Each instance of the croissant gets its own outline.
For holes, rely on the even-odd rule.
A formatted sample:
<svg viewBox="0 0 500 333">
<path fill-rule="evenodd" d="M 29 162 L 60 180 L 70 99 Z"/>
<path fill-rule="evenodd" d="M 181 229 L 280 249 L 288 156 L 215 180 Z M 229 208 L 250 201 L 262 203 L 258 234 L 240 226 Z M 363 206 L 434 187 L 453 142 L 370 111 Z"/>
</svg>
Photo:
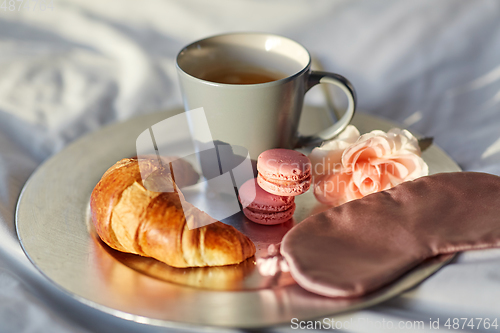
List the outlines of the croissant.
<svg viewBox="0 0 500 333">
<path fill-rule="evenodd" d="M 138 158 L 122 159 L 106 171 L 92 192 L 90 204 L 92 220 L 98 235 L 105 243 L 116 250 L 154 258 L 171 266 L 182 268 L 187 267 L 221 266 L 239 263 L 254 255 L 256 250 L 250 239 L 233 227 L 218 221 L 195 229 L 189 229 L 187 220 L 195 223 L 201 219 L 211 219 L 208 215 L 193 206 L 186 210 L 187 202 L 181 202 L 184 198 L 176 185 L 196 182 L 198 175 L 189 163 L 178 158 L 175 163 L 182 163 L 177 169 L 182 171 L 172 179 L 167 169 L 169 158 L 162 158 L 162 164 L 155 158 L 136 159 Z M 177 192 L 160 192 L 149 190 L 151 186 L 144 186 L 142 179 L 146 182 L 153 177 L 161 177 L 162 182 L 171 182 Z"/>
</svg>

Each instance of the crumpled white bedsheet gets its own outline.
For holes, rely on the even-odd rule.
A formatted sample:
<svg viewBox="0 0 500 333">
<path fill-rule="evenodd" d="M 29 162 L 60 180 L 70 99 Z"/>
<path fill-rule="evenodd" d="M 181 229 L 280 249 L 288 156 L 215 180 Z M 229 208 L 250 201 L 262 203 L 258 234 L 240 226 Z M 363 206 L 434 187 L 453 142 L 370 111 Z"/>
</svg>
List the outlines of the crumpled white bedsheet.
<svg viewBox="0 0 500 333">
<path fill-rule="evenodd" d="M 210 35 L 233 31 L 264 31 L 287 36 L 305 45 L 326 70 L 338 72 L 349 78 L 357 90 L 360 110 L 397 121 L 427 136 L 434 136 L 436 142 L 466 170 L 482 171 L 500 175 L 500 2 L 484 0 L 393 0 L 333 1 L 329 0 L 271 1 L 207 1 L 189 0 L 179 1 L 87 0 L 75 1 L 55 0 L 53 10 L 0 11 L 0 332 L 83 332 L 94 328 L 91 319 L 75 324 L 73 310 L 55 309 L 52 303 L 34 296 L 32 284 L 22 280 L 23 272 L 34 272 L 18 245 L 14 229 L 15 204 L 23 184 L 37 165 L 72 141 L 107 124 L 124 120 L 137 115 L 181 105 L 174 60 L 179 49 L 189 42 Z M 418 287 L 387 303 L 340 317 L 335 319 L 364 318 L 367 323 L 355 330 L 369 332 L 386 331 L 373 325 L 376 321 L 425 320 L 441 318 L 441 329 L 446 318 L 478 317 L 495 319 L 500 313 L 500 249 L 465 253 Z M 322 104 L 319 90 L 314 90 L 307 99 L 308 104 Z M 280 327 L 272 331 L 291 331 L 290 327 Z"/>
</svg>

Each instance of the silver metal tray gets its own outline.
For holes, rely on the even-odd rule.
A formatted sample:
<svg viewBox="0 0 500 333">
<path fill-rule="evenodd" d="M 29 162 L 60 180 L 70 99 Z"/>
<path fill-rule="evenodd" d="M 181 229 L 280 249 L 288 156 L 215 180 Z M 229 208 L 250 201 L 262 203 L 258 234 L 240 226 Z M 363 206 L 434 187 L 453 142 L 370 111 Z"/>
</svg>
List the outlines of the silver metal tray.
<svg viewBox="0 0 500 333">
<path fill-rule="evenodd" d="M 275 278 L 261 276 L 255 266 L 255 257 L 239 265 L 225 267 L 176 269 L 151 259 L 114 251 L 99 240 L 89 220 L 88 209 L 90 193 L 106 169 L 122 158 L 135 155 L 135 139 L 147 127 L 181 111 L 177 109 L 167 112 L 151 114 L 104 128 L 77 141 L 43 164 L 31 177 L 25 186 L 18 203 L 16 218 L 18 237 L 28 258 L 47 278 L 76 300 L 115 316 L 142 323 L 168 327 L 196 327 L 257 328 L 290 323 L 291 317 L 303 320 L 323 317 L 374 305 L 395 296 L 422 281 L 449 261 L 453 256 L 443 256 L 427 261 L 392 284 L 372 294 L 356 299 L 333 299 L 312 294 L 299 287 L 287 273 Z M 296 198 L 297 208 L 293 220 L 278 226 L 262 226 L 249 222 L 241 213 L 222 221 L 233 225 L 252 239 L 257 247 L 256 258 L 265 255 L 269 244 L 278 242 L 290 228 L 312 214 L 329 208 L 318 203 L 309 192 Z M 440 149 L 433 144 L 423 155 L 432 173 L 456 171 L 461 169 Z M 305 107 L 309 116 L 301 124 L 302 133 L 308 134 L 328 126 L 329 121 L 321 108 Z M 352 122 L 363 132 L 378 129 L 387 130 L 396 125 L 387 121 L 358 113 Z"/>
</svg>

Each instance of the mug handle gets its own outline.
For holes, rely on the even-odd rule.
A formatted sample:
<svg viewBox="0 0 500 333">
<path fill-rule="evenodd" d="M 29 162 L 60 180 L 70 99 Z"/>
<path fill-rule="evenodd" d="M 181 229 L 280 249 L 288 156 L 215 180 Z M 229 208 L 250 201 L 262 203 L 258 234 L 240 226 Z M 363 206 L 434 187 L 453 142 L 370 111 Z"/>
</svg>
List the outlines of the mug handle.
<svg viewBox="0 0 500 333">
<path fill-rule="evenodd" d="M 354 115 L 356 107 L 356 93 L 351 83 L 344 77 L 338 74 L 318 71 L 312 71 L 309 76 L 306 88 L 306 92 L 315 85 L 322 83 L 327 83 L 332 84 L 340 88 L 347 95 L 348 101 L 347 109 L 343 116 L 334 124 L 328 128 L 314 135 L 306 136 L 299 135 L 299 139 L 295 148 L 299 148 L 304 146 L 317 145 L 324 141 L 332 139 L 343 131 L 350 122 Z"/>
</svg>

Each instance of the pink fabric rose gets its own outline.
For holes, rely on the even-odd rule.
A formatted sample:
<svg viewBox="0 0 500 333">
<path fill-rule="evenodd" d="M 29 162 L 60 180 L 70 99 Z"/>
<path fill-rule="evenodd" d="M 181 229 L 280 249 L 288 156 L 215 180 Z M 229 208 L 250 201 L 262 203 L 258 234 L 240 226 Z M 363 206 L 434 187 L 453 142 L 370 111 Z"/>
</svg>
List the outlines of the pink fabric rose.
<svg viewBox="0 0 500 333">
<path fill-rule="evenodd" d="M 361 198 L 369 194 L 389 189 L 405 181 L 412 180 L 422 176 L 428 175 L 428 166 L 421 157 L 421 153 L 417 140 L 409 131 L 396 128 L 392 129 L 387 132 L 376 130 L 361 136 L 356 127 L 349 125 L 336 139 L 326 142 L 320 147 L 314 149 L 309 156 L 312 166 L 314 193 L 317 199 L 322 203 L 337 206 L 349 201 Z"/>
</svg>

